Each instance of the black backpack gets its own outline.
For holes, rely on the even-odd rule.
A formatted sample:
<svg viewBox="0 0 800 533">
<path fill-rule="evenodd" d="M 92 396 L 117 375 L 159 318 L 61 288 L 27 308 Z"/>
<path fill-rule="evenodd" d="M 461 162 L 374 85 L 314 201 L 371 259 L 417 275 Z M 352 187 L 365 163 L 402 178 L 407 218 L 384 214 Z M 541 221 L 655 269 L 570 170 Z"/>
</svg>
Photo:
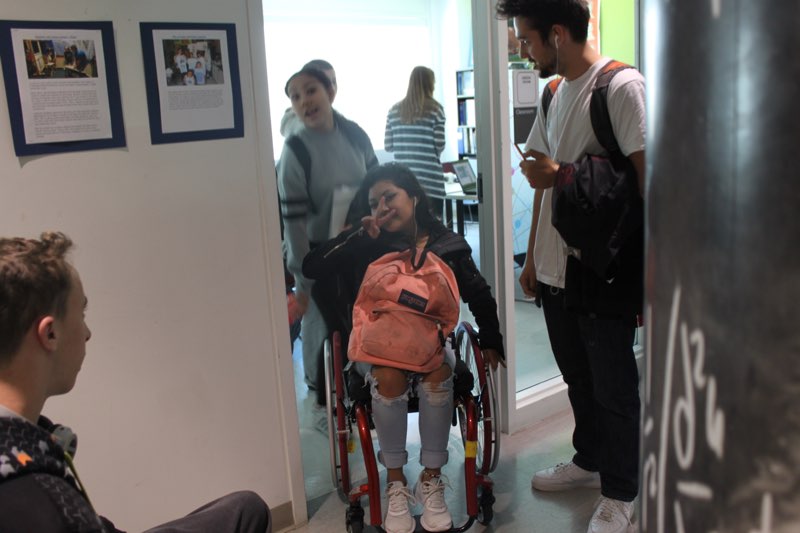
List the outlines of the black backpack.
<svg viewBox="0 0 800 533">
<path fill-rule="evenodd" d="M 561 166 L 554 186 L 552 200 L 552 223 L 569 247 L 581 250 L 581 260 L 571 255 L 567 259 L 566 285 L 566 301 L 569 308 L 580 313 L 598 316 L 627 316 L 640 313 L 643 294 L 643 202 L 639 192 L 635 168 L 629 159 L 623 155 L 613 132 L 607 101 L 608 87 L 614 76 L 623 70 L 634 67 L 615 61 L 611 61 L 600 71 L 591 95 L 590 116 L 593 130 L 599 142 L 609 154 L 607 158 L 588 154 L 578 162 Z M 546 119 L 549 106 L 561 80 L 557 79 L 547 84 L 542 94 L 541 105 L 542 116 Z"/>
<path fill-rule="evenodd" d="M 608 88 L 613 78 L 620 72 L 634 67 L 612 59 L 608 64 L 603 67 L 595 82 L 591 97 L 590 114 L 593 131 L 601 145 L 609 154 L 611 158 L 622 156 L 611 123 L 607 99 Z M 546 85 L 541 97 L 541 110 L 545 120 L 554 95 L 563 78 L 557 78 Z"/>
</svg>

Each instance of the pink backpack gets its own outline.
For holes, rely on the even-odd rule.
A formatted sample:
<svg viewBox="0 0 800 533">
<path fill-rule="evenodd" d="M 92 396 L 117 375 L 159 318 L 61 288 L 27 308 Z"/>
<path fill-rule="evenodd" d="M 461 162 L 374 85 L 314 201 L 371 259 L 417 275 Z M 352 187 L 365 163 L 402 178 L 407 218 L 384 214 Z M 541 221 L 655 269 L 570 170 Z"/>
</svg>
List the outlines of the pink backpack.
<svg viewBox="0 0 800 533">
<path fill-rule="evenodd" d="M 414 268 L 411 250 L 388 253 L 370 264 L 362 281 L 353 310 L 353 325 L 348 348 L 348 359 L 355 361 L 425 373 L 433 371 L 443 364 L 445 339 L 456 327 L 460 312 L 458 287 L 452 270 L 442 259 L 427 250 L 423 250 L 420 259 L 421 266 Z"/>
</svg>

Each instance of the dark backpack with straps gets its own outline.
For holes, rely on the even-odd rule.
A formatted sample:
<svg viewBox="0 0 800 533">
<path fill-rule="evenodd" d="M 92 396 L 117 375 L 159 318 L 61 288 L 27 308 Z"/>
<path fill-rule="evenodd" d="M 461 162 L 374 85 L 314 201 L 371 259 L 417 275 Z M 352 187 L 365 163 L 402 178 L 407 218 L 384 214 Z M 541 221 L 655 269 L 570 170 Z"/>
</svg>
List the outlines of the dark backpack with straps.
<svg viewBox="0 0 800 533">
<path fill-rule="evenodd" d="M 635 67 L 612 59 L 608 64 L 603 67 L 595 82 L 592 92 L 590 107 L 590 114 L 591 122 L 594 133 L 601 145 L 609 154 L 610 158 L 616 158 L 621 154 L 618 143 L 614 135 L 609 112 L 607 98 L 608 88 L 614 76 L 623 70 Z M 543 91 L 540 104 L 543 118 L 547 119 L 548 110 L 557 89 L 564 78 L 557 78 L 547 83 Z"/>
</svg>

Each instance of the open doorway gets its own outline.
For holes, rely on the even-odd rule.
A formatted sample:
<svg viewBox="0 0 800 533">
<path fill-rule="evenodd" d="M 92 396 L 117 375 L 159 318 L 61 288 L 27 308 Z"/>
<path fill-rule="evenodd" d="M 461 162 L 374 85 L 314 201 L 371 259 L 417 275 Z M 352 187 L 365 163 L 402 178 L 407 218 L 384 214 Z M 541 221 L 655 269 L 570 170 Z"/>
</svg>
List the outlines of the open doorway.
<svg viewBox="0 0 800 533">
<path fill-rule="evenodd" d="M 404 2 L 389 0 L 262 0 L 273 147 L 277 160 L 283 149 L 284 140 L 280 132 L 280 121 L 290 103 L 284 92 L 285 81 L 311 59 L 327 60 L 335 68 L 338 90 L 334 103 L 335 110 L 357 123 L 367 132 L 380 162 L 391 161 L 392 155 L 383 149 L 386 115 L 391 106 L 404 97 L 410 72 L 415 66 L 423 65 L 433 69 L 436 79 L 434 96 L 443 106 L 447 115 L 445 152 L 440 156 L 442 161 L 458 159 L 456 71 L 471 66 L 471 9 L 469 0 L 411 0 Z M 300 425 L 306 496 L 309 501 L 335 490 L 329 475 L 328 444 L 323 411 L 314 409 L 315 395 L 305 383 L 302 356 L 302 336 L 293 347 L 295 386 Z"/>
</svg>

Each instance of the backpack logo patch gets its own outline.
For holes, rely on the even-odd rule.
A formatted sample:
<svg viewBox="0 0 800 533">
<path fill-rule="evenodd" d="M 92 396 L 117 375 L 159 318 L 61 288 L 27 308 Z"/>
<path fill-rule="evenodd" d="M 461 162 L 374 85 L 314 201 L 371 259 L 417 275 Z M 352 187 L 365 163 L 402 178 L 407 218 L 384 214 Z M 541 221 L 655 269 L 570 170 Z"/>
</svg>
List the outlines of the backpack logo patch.
<svg viewBox="0 0 800 533">
<path fill-rule="evenodd" d="M 419 312 L 424 313 L 428 303 L 427 299 L 421 296 L 415 294 L 407 290 L 403 289 L 400 294 L 398 299 L 398 303 Z"/>
</svg>

